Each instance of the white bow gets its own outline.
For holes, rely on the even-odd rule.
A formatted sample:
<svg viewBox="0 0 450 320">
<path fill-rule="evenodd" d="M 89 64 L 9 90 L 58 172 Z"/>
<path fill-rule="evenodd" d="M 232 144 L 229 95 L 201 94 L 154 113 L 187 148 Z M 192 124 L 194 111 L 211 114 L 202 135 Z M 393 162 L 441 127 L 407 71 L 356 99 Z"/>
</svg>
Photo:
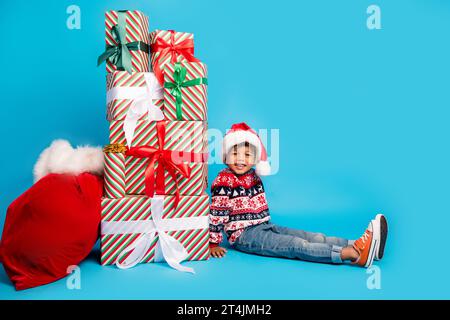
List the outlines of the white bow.
<svg viewBox="0 0 450 320">
<path fill-rule="evenodd" d="M 146 72 L 144 74 L 146 85 L 143 87 L 115 87 L 107 91 L 107 104 L 115 99 L 134 99 L 130 106 L 125 117 L 123 128 L 126 140 L 128 146 L 131 146 L 134 136 L 134 134 L 138 119 L 146 113 L 147 113 L 147 120 L 152 121 L 164 120 L 164 113 L 154 104 L 153 100 L 159 99 L 163 99 L 163 89 L 159 84 L 153 72 Z"/>
<path fill-rule="evenodd" d="M 180 263 L 187 258 L 188 252 L 179 241 L 166 233 L 166 231 L 184 230 L 204 228 L 208 228 L 208 216 L 185 218 L 162 219 L 164 204 L 164 196 L 156 195 L 151 200 L 152 220 L 138 221 L 103 221 L 101 227 L 102 234 L 112 234 L 141 233 L 140 237 L 122 251 L 116 259 L 116 266 L 122 269 L 128 269 L 143 261 L 157 233 L 159 238 L 157 249 L 160 250 L 160 254 L 156 253 L 156 257 L 160 256 L 173 268 L 179 271 L 195 273 L 194 269 L 182 266 Z M 123 262 L 118 262 L 126 255 L 131 252 Z"/>
</svg>

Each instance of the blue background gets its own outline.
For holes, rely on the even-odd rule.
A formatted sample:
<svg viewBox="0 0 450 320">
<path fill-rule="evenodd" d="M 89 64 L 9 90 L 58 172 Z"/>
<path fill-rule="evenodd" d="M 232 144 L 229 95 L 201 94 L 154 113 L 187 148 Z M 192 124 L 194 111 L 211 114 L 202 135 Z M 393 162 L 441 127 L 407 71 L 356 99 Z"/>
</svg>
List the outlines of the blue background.
<svg viewBox="0 0 450 320">
<path fill-rule="evenodd" d="M 17 293 L 0 266 L 0 299 L 92 298 L 215 299 L 247 298 L 251 299 L 382 298 L 450 298 L 448 268 L 450 262 L 447 233 L 449 221 L 449 113 L 450 2 L 442 0 L 352 1 L 243 1 L 179 0 L 135 1 L 47 1 L 36 3 L 28 1 L 2 1 L 0 25 L 3 41 L 1 53 L 2 73 L 0 80 L 3 148 L 0 208 L 0 224 L 2 228 L 7 205 L 32 184 L 32 167 L 39 154 L 55 138 L 66 138 L 74 144 L 107 144 L 108 125 L 105 119 L 105 68 L 96 66 L 96 58 L 104 50 L 104 12 L 109 9 L 138 9 L 150 16 L 150 29 L 173 29 L 195 33 L 196 55 L 209 66 L 209 127 L 224 130 L 235 122 L 247 121 L 253 128 L 280 128 L 280 171 L 264 180 L 274 223 L 356 239 L 363 232 L 369 220 L 380 210 L 387 215 L 390 223 L 390 235 L 385 259 L 377 264 L 381 269 L 381 290 L 369 290 L 366 285 L 367 275 L 365 269 L 253 256 L 231 250 L 225 258 L 185 264 L 196 269 L 196 276 L 177 272 L 164 264 L 141 265 L 128 271 L 98 265 L 98 248 L 81 264 L 82 290 L 66 290 L 66 280 Z M 366 9 L 373 2 L 381 7 L 382 30 L 368 30 Z M 71 3 L 81 7 L 81 30 L 68 30 L 66 9 Z M 210 182 L 222 166 L 210 166 Z"/>
</svg>

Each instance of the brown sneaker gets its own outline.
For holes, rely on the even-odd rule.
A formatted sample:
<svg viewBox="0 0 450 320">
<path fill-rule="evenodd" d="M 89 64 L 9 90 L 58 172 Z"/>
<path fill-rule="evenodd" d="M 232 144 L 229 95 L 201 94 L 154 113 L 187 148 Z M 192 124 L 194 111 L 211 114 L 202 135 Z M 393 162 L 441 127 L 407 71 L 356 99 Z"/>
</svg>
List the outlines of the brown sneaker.
<svg viewBox="0 0 450 320">
<path fill-rule="evenodd" d="M 370 267 L 372 265 L 374 258 L 378 240 L 379 240 L 377 235 L 374 235 L 372 222 L 370 222 L 368 227 L 362 237 L 358 239 L 354 242 L 353 247 L 359 254 L 359 258 L 353 263 L 366 268 Z"/>
</svg>

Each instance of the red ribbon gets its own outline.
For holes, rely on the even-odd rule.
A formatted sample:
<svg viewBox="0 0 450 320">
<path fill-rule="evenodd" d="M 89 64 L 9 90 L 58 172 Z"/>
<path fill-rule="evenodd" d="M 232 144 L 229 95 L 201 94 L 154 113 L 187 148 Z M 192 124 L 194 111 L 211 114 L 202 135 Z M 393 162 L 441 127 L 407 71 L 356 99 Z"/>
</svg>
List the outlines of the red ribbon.
<svg viewBox="0 0 450 320">
<path fill-rule="evenodd" d="M 207 158 L 207 154 L 190 152 L 165 150 L 164 147 L 166 132 L 166 121 L 162 120 L 156 122 L 157 135 L 159 148 L 148 146 L 129 147 L 126 152 L 126 156 L 131 156 L 139 158 L 149 158 L 149 162 L 145 172 L 145 194 L 152 198 L 156 192 L 156 194 L 165 194 L 165 184 L 164 173 L 166 169 L 175 182 L 176 191 L 175 196 L 175 207 L 177 207 L 180 198 L 177 173 L 181 174 L 184 178 L 190 178 L 191 168 L 182 161 L 197 162 L 205 162 Z M 155 168 L 155 162 L 159 163 L 157 170 Z M 155 171 L 156 171 L 156 180 L 155 177 Z"/>
<path fill-rule="evenodd" d="M 159 37 L 157 38 L 155 43 L 151 44 L 151 52 L 154 53 L 158 52 L 160 53 L 154 63 L 153 71 L 160 84 L 163 85 L 164 81 L 164 77 L 160 68 L 160 60 L 164 57 L 169 54 L 171 55 L 171 63 L 177 63 L 177 56 L 182 55 L 188 62 L 197 62 L 201 61 L 194 57 L 194 44 L 193 39 L 186 39 L 175 45 L 175 30 L 169 30 L 171 36 L 169 42 L 166 41 Z"/>
</svg>

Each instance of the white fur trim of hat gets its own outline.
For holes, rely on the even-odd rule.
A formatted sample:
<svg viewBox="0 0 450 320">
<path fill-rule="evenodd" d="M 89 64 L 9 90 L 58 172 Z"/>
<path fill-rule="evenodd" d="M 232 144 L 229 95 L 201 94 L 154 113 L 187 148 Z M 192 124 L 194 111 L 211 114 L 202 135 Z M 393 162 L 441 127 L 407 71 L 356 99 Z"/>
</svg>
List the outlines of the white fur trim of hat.
<svg viewBox="0 0 450 320">
<path fill-rule="evenodd" d="M 48 174 L 53 173 L 63 173 L 77 175 L 84 172 L 88 172 L 99 175 L 103 174 L 104 163 L 103 152 L 102 148 L 98 147 L 84 146 L 73 148 L 67 140 L 59 139 L 53 141 L 50 146 L 41 153 L 33 169 L 34 181 L 36 182 Z"/>
<path fill-rule="evenodd" d="M 239 144 L 247 142 L 252 145 L 256 148 L 257 156 L 256 155 L 257 160 L 255 165 L 256 173 L 261 176 L 270 175 L 271 171 L 270 165 L 268 161 L 267 154 L 266 150 L 260 138 L 256 132 L 250 127 L 245 123 L 239 123 L 237 124 L 233 124 L 231 128 L 223 138 L 223 148 L 222 152 L 224 156 L 228 153 L 233 146 Z"/>
</svg>

